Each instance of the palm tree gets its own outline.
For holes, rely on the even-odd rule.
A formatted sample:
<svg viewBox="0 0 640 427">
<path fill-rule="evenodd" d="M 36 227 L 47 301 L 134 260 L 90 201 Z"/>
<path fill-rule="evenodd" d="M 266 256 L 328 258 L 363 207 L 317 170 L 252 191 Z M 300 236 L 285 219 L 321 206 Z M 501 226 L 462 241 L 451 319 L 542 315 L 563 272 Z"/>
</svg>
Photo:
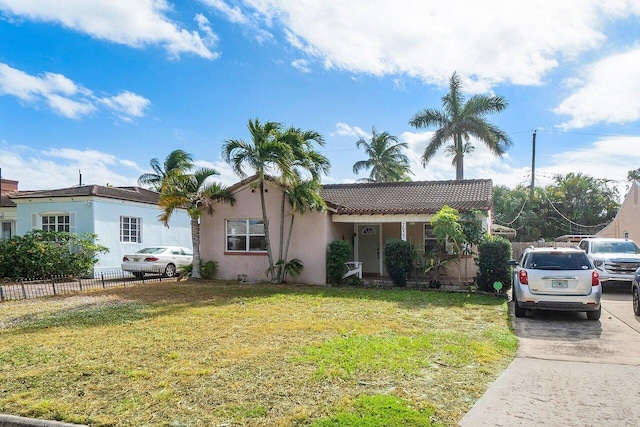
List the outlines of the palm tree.
<svg viewBox="0 0 640 427">
<path fill-rule="evenodd" d="M 487 122 L 484 116 L 504 110 L 509 105 L 502 96 L 474 95 L 466 101 L 461 92 L 461 79 L 455 72 L 450 79 L 450 91 L 442 99 L 443 110 L 427 109 L 417 113 L 408 123 L 418 129 L 437 125 L 438 128 L 425 149 L 422 159 L 423 167 L 432 159 L 437 151 L 449 140 L 453 140 L 453 145 L 447 151 L 454 156 L 453 162 L 456 167 L 456 179 L 463 180 L 463 166 L 464 154 L 472 151 L 473 147 L 469 141 L 470 137 L 475 137 L 486 145 L 492 153 L 501 157 L 512 143 L 507 134 L 497 127 Z"/>
<path fill-rule="evenodd" d="M 249 120 L 248 126 L 251 137 L 249 142 L 239 139 L 230 139 L 225 141 L 222 150 L 222 156 L 232 167 L 239 176 L 246 177 L 245 167 L 252 169 L 257 175 L 257 185 L 259 189 L 265 235 L 265 243 L 267 251 L 269 266 L 268 272 L 272 282 L 277 280 L 271 245 L 269 221 L 266 209 L 264 194 L 265 175 L 270 171 L 274 173 L 280 172 L 285 174 L 289 171 L 293 156 L 292 147 L 288 144 L 282 141 L 282 124 L 275 122 L 260 123 L 258 119 Z"/>
<path fill-rule="evenodd" d="M 200 249 L 200 219 L 202 210 L 206 209 L 209 215 L 213 215 L 213 202 L 227 202 L 233 204 L 235 200 L 230 191 L 218 183 L 212 182 L 209 178 L 219 174 L 216 170 L 209 168 L 200 168 L 192 174 L 174 174 L 165 179 L 160 195 L 159 204 L 163 211 L 160 216 L 160 220 L 167 226 L 170 218 L 174 211 L 179 208 L 185 208 L 190 216 L 190 220 L 193 249 L 192 278 L 197 279 L 201 278 L 200 268 L 201 264 Z"/>
<path fill-rule="evenodd" d="M 286 261 L 286 253 L 283 248 L 284 242 L 285 204 L 286 200 L 290 193 L 302 181 L 301 174 L 307 172 L 311 174 L 312 180 L 319 182 L 322 174 L 328 174 L 330 169 L 330 162 L 327 157 L 314 149 L 314 143 L 324 147 L 325 143 L 323 137 L 317 132 L 309 130 L 304 131 L 298 128 L 290 127 L 280 135 L 280 140 L 290 146 L 292 150 L 292 156 L 288 168 L 282 171 L 282 175 L 279 180 L 282 190 L 280 225 L 279 256 L 278 264 L 281 266 L 277 272 L 279 282 L 283 282 L 285 273 L 282 267 Z M 318 187 L 316 196 L 320 197 Z M 289 231 L 289 239 L 291 232 L 291 228 Z"/>
<path fill-rule="evenodd" d="M 398 143 L 397 138 L 385 132 L 377 133 L 373 127 L 369 144 L 364 138 L 360 138 L 356 144 L 358 148 L 364 147 L 368 159 L 356 162 L 353 167 L 353 173 L 357 174 L 362 170 L 366 170 L 371 169 L 369 177 L 360 179 L 359 181 L 366 182 L 389 182 L 408 181 L 411 173 L 408 157 L 401 152 L 408 147 L 407 143 Z"/>
<path fill-rule="evenodd" d="M 162 166 L 157 158 L 151 158 L 150 165 L 154 173 L 145 173 L 138 178 L 139 185 L 144 186 L 149 186 L 154 190 L 159 192 L 165 179 L 175 173 L 181 174 L 190 170 L 194 165 L 191 155 L 182 150 L 178 149 L 171 152 L 166 158 Z"/>
</svg>

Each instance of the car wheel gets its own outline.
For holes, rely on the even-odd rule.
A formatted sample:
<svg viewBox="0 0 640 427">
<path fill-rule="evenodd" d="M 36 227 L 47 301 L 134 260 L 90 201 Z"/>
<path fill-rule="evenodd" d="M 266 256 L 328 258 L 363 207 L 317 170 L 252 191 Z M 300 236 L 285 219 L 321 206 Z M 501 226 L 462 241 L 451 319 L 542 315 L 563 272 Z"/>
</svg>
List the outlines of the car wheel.
<svg viewBox="0 0 640 427">
<path fill-rule="evenodd" d="M 176 266 L 173 264 L 168 264 L 165 269 L 165 275 L 170 278 L 176 276 Z"/>
<path fill-rule="evenodd" d="M 599 320 L 601 316 L 601 311 L 602 311 L 601 307 L 596 311 L 590 311 L 586 312 L 588 320 Z"/>
<path fill-rule="evenodd" d="M 634 286 L 633 289 L 633 307 L 634 313 L 636 316 L 640 316 L 640 297 L 639 293 L 640 293 L 638 286 Z"/>
<path fill-rule="evenodd" d="M 526 313 L 526 309 L 521 307 L 519 307 L 518 302 L 516 296 L 515 290 L 512 290 L 513 294 L 514 312 L 515 316 L 519 318 L 525 317 Z"/>
<path fill-rule="evenodd" d="M 136 279 L 142 279 L 144 277 L 145 273 L 141 271 L 137 271 L 132 273 Z"/>
</svg>

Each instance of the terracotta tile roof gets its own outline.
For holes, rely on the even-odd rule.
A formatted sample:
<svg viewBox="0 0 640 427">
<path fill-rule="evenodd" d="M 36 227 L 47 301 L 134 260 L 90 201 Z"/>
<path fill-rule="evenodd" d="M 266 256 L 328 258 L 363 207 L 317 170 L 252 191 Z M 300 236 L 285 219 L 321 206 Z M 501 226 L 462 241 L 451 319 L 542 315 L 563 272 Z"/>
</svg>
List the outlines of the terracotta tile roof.
<svg viewBox="0 0 640 427">
<path fill-rule="evenodd" d="M 138 187 L 112 187 L 96 185 L 87 185 L 85 186 L 73 187 L 61 189 L 28 191 L 19 191 L 11 195 L 11 199 L 30 199 L 60 197 L 76 197 L 93 196 L 151 204 L 157 204 L 159 196 L 157 192 Z"/>
<path fill-rule="evenodd" d="M 423 181 L 391 183 L 364 183 L 323 185 L 322 196 L 331 208 L 335 209 L 338 214 L 382 214 L 437 213 L 445 204 L 462 212 L 473 209 L 486 210 L 491 209 L 493 194 L 493 185 L 490 179 L 479 180 Z"/>
</svg>

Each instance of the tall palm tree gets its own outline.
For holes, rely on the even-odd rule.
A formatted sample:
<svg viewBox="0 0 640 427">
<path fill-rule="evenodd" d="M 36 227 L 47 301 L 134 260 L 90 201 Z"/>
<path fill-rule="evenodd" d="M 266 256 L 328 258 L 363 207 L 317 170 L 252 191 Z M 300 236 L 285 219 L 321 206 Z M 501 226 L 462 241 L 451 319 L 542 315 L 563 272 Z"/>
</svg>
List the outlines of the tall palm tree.
<svg viewBox="0 0 640 427">
<path fill-rule="evenodd" d="M 356 146 L 359 148 L 363 147 L 368 159 L 356 162 L 353 167 L 353 173 L 357 175 L 360 171 L 371 169 L 369 177 L 360 179 L 359 181 L 366 182 L 389 182 L 406 181 L 410 180 L 409 174 L 412 174 L 407 156 L 401 152 L 408 147 L 407 143 L 399 143 L 396 137 L 391 135 L 386 132 L 376 133 L 375 128 L 372 128 L 372 135 L 368 143 L 363 137 L 357 141 Z"/>
<path fill-rule="evenodd" d="M 227 202 L 233 204 L 235 200 L 230 191 L 218 183 L 212 182 L 209 178 L 219 174 L 216 170 L 209 168 L 199 168 L 192 174 L 174 174 L 166 178 L 160 194 L 159 206 L 163 209 L 159 219 L 167 226 L 170 218 L 174 211 L 179 208 L 185 208 L 190 216 L 190 221 L 193 250 L 192 278 L 197 279 L 201 278 L 200 268 L 201 264 L 200 249 L 200 219 L 203 208 L 209 215 L 213 215 L 213 202 Z"/>
<path fill-rule="evenodd" d="M 283 132 L 280 136 L 280 140 L 290 146 L 292 150 L 292 157 L 289 159 L 290 163 L 287 169 L 282 171 L 282 175 L 279 180 L 282 190 L 280 225 L 279 256 L 278 264 L 282 267 L 287 262 L 286 253 L 283 248 L 284 244 L 285 202 L 291 191 L 302 181 L 301 174 L 308 172 L 315 181 L 320 182 L 322 174 L 328 174 L 330 170 L 330 162 L 327 157 L 315 150 L 314 143 L 324 147 L 325 143 L 323 137 L 317 132 L 310 130 L 304 131 L 298 128 L 290 127 Z M 279 282 L 284 282 L 284 268 L 279 268 L 277 272 Z M 318 186 L 317 191 L 319 196 L 320 190 Z"/>
<path fill-rule="evenodd" d="M 287 174 L 290 168 L 293 153 L 290 145 L 282 141 L 282 124 L 275 122 L 260 123 L 258 119 L 248 121 L 248 127 L 251 137 L 251 141 L 246 141 L 239 139 L 230 139 L 225 141 L 222 150 L 222 156 L 239 176 L 246 177 L 245 166 L 257 173 L 257 185 L 259 189 L 265 235 L 265 243 L 267 251 L 269 266 L 269 275 L 272 281 L 277 280 L 271 245 L 269 221 L 267 213 L 264 195 L 265 176 L 267 172 Z"/>
<path fill-rule="evenodd" d="M 484 117 L 489 114 L 500 112 L 508 106 L 507 100 L 500 96 L 474 95 L 466 101 L 461 91 L 462 84 L 459 76 L 455 72 L 450 79 L 450 88 L 449 93 L 442 97 L 442 110 L 426 109 L 414 115 L 409 124 L 417 128 L 437 126 L 438 128 L 425 149 L 422 159 L 423 167 L 432 159 L 437 151 L 448 141 L 453 140 L 453 146 L 447 150 L 453 155 L 456 168 L 456 179 L 463 180 L 463 172 L 464 154 L 471 152 L 470 137 L 475 137 L 487 146 L 492 153 L 501 157 L 512 143 L 507 134 L 496 126 L 489 123 Z"/>
<path fill-rule="evenodd" d="M 154 173 L 145 173 L 138 178 L 139 185 L 144 186 L 149 186 L 154 190 L 159 192 L 165 179 L 175 173 L 183 174 L 190 170 L 194 165 L 191 155 L 182 150 L 178 149 L 171 152 L 166 158 L 162 166 L 157 158 L 151 158 L 150 165 Z"/>
</svg>

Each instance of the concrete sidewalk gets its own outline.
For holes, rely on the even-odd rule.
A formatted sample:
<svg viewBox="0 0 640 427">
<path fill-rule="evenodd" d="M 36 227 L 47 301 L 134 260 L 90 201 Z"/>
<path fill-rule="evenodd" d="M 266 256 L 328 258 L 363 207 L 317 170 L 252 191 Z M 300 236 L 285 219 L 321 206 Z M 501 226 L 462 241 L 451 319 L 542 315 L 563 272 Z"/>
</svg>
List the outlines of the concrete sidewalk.
<svg viewBox="0 0 640 427">
<path fill-rule="evenodd" d="M 489 389 L 458 424 L 463 427 L 486 426 L 603 426 L 640 426 L 640 366 L 601 364 L 579 362 L 554 361 L 525 358 L 516 358 L 492 385 Z"/>
</svg>

